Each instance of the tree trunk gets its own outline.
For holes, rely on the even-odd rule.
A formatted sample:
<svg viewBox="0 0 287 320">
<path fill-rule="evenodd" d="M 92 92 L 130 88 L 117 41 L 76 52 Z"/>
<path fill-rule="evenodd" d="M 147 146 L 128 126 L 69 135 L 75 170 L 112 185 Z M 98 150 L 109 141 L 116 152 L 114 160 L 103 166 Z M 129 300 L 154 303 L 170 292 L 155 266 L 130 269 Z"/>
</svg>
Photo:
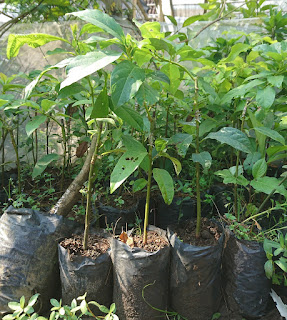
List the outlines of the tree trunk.
<svg viewBox="0 0 287 320">
<path fill-rule="evenodd" d="M 95 135 L 92 140 L 90 148 L 84 164 L 80 172 L 70 185 L 62 196 L 55 205 L 50 211 L 51 214 L 56 214 L 64 216 L 67 216 L 76 202 L 77 202 L 80 194 L 79 192 L 88 177 L 91 160 L 95 150 L 97 138 L 97 135 Z"/>
</svg>

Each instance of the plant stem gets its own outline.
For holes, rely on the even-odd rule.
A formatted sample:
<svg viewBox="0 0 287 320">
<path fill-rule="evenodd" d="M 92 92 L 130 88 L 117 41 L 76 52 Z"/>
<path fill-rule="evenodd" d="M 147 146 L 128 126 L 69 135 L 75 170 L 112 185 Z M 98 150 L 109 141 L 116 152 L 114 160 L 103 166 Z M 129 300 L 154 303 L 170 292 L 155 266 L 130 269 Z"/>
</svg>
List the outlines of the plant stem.
<svg viewBox="0 0 287 320">
<path fill-rule="evenodd" d="M 197 214 L 196 233 L 196 238 L 200 238 L 201 224 L 201 207 L 200 186 L 200 163 L 196 161 L 195 167 L 196 165 L 196 189 L 197 209 Z M 193 104 L 195 113 L 196 129 L 196 133 L 195 137 L 196 141 L 196 154 L 199 154 L 199 134 L 200 114 L 198 104 L 198 79 L 194 77 L 194 86 L 195 90 L 194 97 L 194 102 Z"/>
<path fill-rule="evenodd" d="M 94 153 L 91 159 L 89 171 L 88 183 L 87 198 L 86 209 L 85 218 L 85 222 L 84 239 L 83 244 L 84 250 L 87 250 L 88 242 L 89 229 L 91 217 L 91 204 L 92 184 L 92 180 L 97 157 L 100 145 L 102 128 L 102 124 L 101 122 L 98 128 L 98 129 L 96 145 Z"/>
<path fill-rule="evenodd" d="M 12 144 L 15 152 L 16 158 L 17 167 L 18 179 L 18 194 L 22 193 L 21 192 L 21 173 L 20 162 L 18 150 L 18 147 L 16 143 L 12 129 L 8 129 L 11 139 Z"/>
<path fill-rule="evenodd" d="M 145 210 L 144 222 L 143 239 L 143 244 L 147 244 L 147 232 L 149 213 L 150 201 L 151 187 L 152 171 L 153 163 L 152 159 L 153 141 L 154 126 L 154 122 L 146 105 L 145 106 L 145 107 L 148 117 L 150 124 L 149 146 L 148 156 L 149 160 L 148 178 L 147 189 L 146 199 Z"/>
<path fill-rule="evenodd" d="M 234 212 L 238 222 L 240 221 L 240 211 L 238 209 L 238 186 L 237 181 L 234 185 Z M 236 166 L 235 177 L 237 180 L 238 175 L 239 163 L 239 151 L 237 151 L 236 158 Z"/>
</svg>

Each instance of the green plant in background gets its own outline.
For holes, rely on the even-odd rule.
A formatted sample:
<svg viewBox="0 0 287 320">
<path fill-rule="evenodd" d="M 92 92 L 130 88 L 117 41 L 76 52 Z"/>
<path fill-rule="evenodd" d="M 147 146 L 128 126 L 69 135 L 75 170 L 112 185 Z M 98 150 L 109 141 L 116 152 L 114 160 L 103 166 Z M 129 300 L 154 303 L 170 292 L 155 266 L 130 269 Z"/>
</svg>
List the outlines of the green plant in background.
<svg viewBox="0 0 287 320">
<path fill-rule="evenodd" d="M 272 279 L 272 283 L 277 285 L 284 284 L 284 286 L 287 286 L 287 280 L 286 276 L 287 272 L 287 234 L 284 235 L 281 231 L 277 231 L 279 232 L 271 239 L 264 239 L 263 247 L 266 253 L 267 260 L 264 266 L 265 271 L 266 275 L 269 279 Z"/>
<path fill-rule="evenodd" d="M 94 301 L 86 302 L 86 294 L 73 300 L 70 306 L 66 305 L 62 305 L 62 300 L 58 301 L 55 299 L 50 300 L 52 306 L 50 314 L 48 318 L 38 315 L 35 311 L 35 305 L 40 294 L 34 294 L 29 300 L 26 305 L 24 296 L 22 296 L 19 302 L 9 302 L 8 307 L 14 312 L 4 316 L 2 320 L 15 320 L 13 319 L 26 320 L 30 319 L 33 320 L 55 320 L 59 319 L 72 320 L 80 320 L 84 316 L 96 319 L 115 320 L 119 320 L 115 313 L 116 309 L 115 304 L 112 304 L 109 309 L 103 305 L 101 305 Z M 96 306 L 102 313 L 107 314 L 104 316 L 96 316 L 91 309 L 91 306 Z M 79 306 L 77 300 L 80 301 Z"/>
</svg>

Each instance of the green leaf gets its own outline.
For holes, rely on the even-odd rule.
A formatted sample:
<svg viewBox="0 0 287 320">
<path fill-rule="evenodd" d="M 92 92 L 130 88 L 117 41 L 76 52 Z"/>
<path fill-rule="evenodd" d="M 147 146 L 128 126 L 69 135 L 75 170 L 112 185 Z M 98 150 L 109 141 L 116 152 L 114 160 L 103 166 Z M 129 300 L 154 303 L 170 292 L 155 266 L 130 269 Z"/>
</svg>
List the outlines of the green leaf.
<svg viewBox="0 0 287 320">
<path fill-rule="evenodd" d="M 29 137 L 35 130 L 39 128 L 39 126 L 47 120 L 47 117 L 44 115 L 37 115 L 39 116 L 35 116 L 31 121 L 26 124 L 26 132 Z"/>
<path fill-rule="evenodd" d="M 279 260 L 278 262 L 278 260 L 274 262 L 286 273 L 287 273 L 287 264 L 284 258 L 281 257 Z"/>
<path fill-rule="evenodd" d="M 104 305 L 100 305 L 99 308 L 100 311 L 104 313 L 107 313 L 108 314 L 110 310 L 106 307 Z"/>
<path fill-rule="evenodd" d="M 266 159 L 260 159 L 253 165 L 252 170 L 252 174 L 255 179 L 261 178 L 262 177 L 266 174 L 267 170 L 267 164 L 265 160 Z"/>
<path fill-rule="evenodd" d="M 222 60 L 224 61 L 222 62 L 230 62 L 234 61 L 234 60 L 240 53 L 245 52 L 250 49 L 251 46 L 247 44 L 241 43 L 236 43 L 236 44 L 232 46 L 231 50 L 227 58 Z"/>
<path fill-rule="evenodd" d="M 114 113 L 121 118 L 121 119 L 132 127 L 141 132 L 143 131 L 144 124 L 143 119 L 143 118 L 138 112 L 131 108 L 127 106 L 122 106 L 115 109 L 113 109 Z M 110 106 L 112 110 L 112 106 L 110 104 Z"/>
<path fill-rule="evenodd" d="M 85 300 L 83 300 L 80 305 L 81 311 L 84 315 L 85 314 L 88 312 L 87 303 Z"/>
<path fill-rule="evenodd" d="M 199 21 L 205 18 L 201 15 L 195 15 L 193 16 L 192 16 L 186 19 L 183 24 L 183 27 L 186 27 L 192 24 L 197 21 Z"/>
<path fill-rule="evenodd" d="M 78 83 L 74 83 L 69 86 L 64 87 L 64 88 L 59 91 L 58 99 L 64 99 L 68 97 L 70 97 L 74 95 L 83 91 L 86 91 L 86 88 L 80 84 Z"/>
<path fill-rule="evenodd" d="M 182 168 L 181 164 L 179 160 L 171 156 L 165 152 L 160 152 L 159 155 L 167 158 L 172 161 L 176 174 L 179 175 L 180 171 L 181 173 Z"/>
<path fill-rule="evenodd" d="M 103 29 L 98 27 L 98 26 L 88 23 L 89 24 L 86 24 L 81 28 L 80 35 L 83 35 L 85 33 L 92 34 L 90 33 L 104 32 L 104 30 Z"/>
<path fill-rule="evenodd" d="M 286 198 L 287 192 L 283 185 L 280 185 L 279 187 L 280 180 L 276 179 L 278 178 L 265 176 L 254 180 L 252 180 L 250 184 L 256 191 L 266 193 L 264 194 L 269 194 L 275 189 L 276 189 L 275 193 L 279 193 L 285 196 Z"/>
<path fill-rule="evenodd" d="M 41 102 L 41 106 L 43 111 L 46 112 L 50 111 L 52 107 L 56 105 L 56 102 L 51 100 L 45 99 L 44 98 Z"/>
<path fill-rule="evenodd" d="M 234 174 L 233 173 L 230 169 L 223 169 L 225 170 L 220 170 L 214 173 L 222 178 L 223 178 L 223 183 L 226 184 L 233 183 L 231 184 L 236 184 L 244 186 L 246 186 L 250 183 L 249 182 L 244 176 L 239 174 L 236 178 Z"/>
<path fill-rule="evenodd" d="M 269 260 L 264 264 L 264 268 L 266 276 L 269 279 L 271 279 L 274 271 L 273 263 L 272 260 Z"/>
<path fill-rule="evenodd" d="M 25 306 L 25 298 L 23 295 L 20 299 L 20 306 L 23 310 Z"/>
<path fill-rule="evenodd" d="M 36 302 L 39 296 L 39 294 L 34 294 L 36 295 L 33 295 L 30 299 L 28 303 L 29 304 L 27 305 L 32 307 Z"/>
<path fill-rule="evenodd" d="M 265 150 L 266 136 L 262 134 L 259 132 L 255 131 L 255 132 L 259 147 L 259 150 L 263 156 L 265 154 Z M 247 111 L 253 127 L 261 127 L 264 125 L 258 120 L 257 120 L 256 116 L 248 109 Z"/>
<path fill-rule="evenodd" d="M 5 315 L 2 319 L 3 320 L 12 320 L 17 319 L 11 314 L 7 314 L 9 315 Z"/>
<path fill-rule="evenodd" d="M 163 38 L 164 36 L 164 34 L 160 32 L 161 28 L 161 26 L 159 22 L 147 22 L 145 23 L 139 27 L 141 34 L 143 38 Z"/>
<path fill-rule="evenodd" d="M 174 189 L 173 180 L 169 173 L 165 170 L 164 169 L 154 168 L 153 171 L 153 176 L 158 185 L 161 192 L 163 198 L 166 204 L 170 205 L 173 199 L 174 195 Z"/>
<path fill-rule="evenodd" d="M 261 159 L 261 153 L 257 152 L 251 154 L 251 153 L 247 155 L 246 159 L 244 161 L 243 165 L 245 170 L 250 174 L 251 174 L 253 166 L 257 161 Z"/>
<path fill-rule="evenodd" d="M 154 89 L 146 83 L 144 82 L 140 87 L 138 91 L 135 96 L 138 102 L 142 107 L 144 104 L 145 103 L 150 106 L 155 104 L 159 99 L 159 93 L 158 91 Z"/>
<path fill-rule="evenodd" d="M 180 76 L 180 72 L 179 67 L 171 63 L 168 63 L 161 68 L 161 72 L 162 72 L 168 76 L 170 80 L 170 84 L 164 84 L 164 85 L 170 92 L 173 96 L 175 94 L 181 82 Z"/>
<path fill-rule="evenodd" d="M 113 303 L 110 305 L 110 309 L 109 312 L 112 313 L 116 311 L 116 307 L 115 303 Z"/>
<path fill-rule="evenodd" d="M 60 40 L 69 43 L 69 41 L 65 39 L 56 36 L 45 34 L 38 33 L 36 34 L 10 34 L 8 38 L 7 49 L 7 58 L 10 59 L 17 56 L 21 47 L 25 44 L 26 44 L 33 48 L 36 48 L 52 41 Z"/>
<path fill-rule="evenodd" d="M 275 98 L 275 91 L 272 87 L 268 86 L 266 88 L 262 89 L 260 89 L 257 91 L 256 100 L 259 106 L 264 107 L 262 108 L 268 109 L 271 107 L 274 102 Z"/>
<path fill-rule="evenodd" d="M 174 17 L 170 15 L 166 15 L 166 16 L 170 21 L 173 25 L 177 26 L 177 22 L 175 18 Z"/>
<path fill-rule="evenodd" d="M 111 96 L 112 98 L 113 104 L 117 107 L 121 106 L 135 96 L 143 82 L 145 78 L 145 74 L 144 70 L 140 68 L 136 65 L 131 62 L 126 60 L 118 64 L 114 69 L 111 75 L 111 86 L 112 92 Z"/>
<path fill-rule="evenodd" d="M 70 14 L 75 16 L 96 26 L 102 29 L 106 32 L 110 34 L 118 39 L 123 43 L 124 43 L 125 36 L 123 30 L 119 24 L 110 16 L 106 14 L 99 10 L 94 10 L 88 9 L 86 10 L 69 13 Z"/>
<path fill-rule="evenodd" d="M 209 169 L 211 165 L 212 159 L 212 158 L 209 152 L 203 151 L 205 152 L 197 153 L 193 153 L 192 156 L 192 160 L 193 162 L 197 162 L 201 164 L 204 169 Z"/>
<path fill-rule="evenodd" d="M 8 306 L 11 310 L 16 310 L 14 311 L 19 310 L 20 310 L 22 309 L 20 305 L 20 303 L 16 302 L 10 302 L 9 301 Z"/>
<path fill-rule="evenodd" d="M 147 184 L 147 180 L 143 178 L 139 178 L 141 179 L 137 179 L 134 183 L 132 187 L 133 193 L 137 192 L 143 189 Z"/>
<path fill-rule="evenodd" d="M 0 107 L 8 103 L 9 101 L 8 100 L 0 99 Z"/>
<path fill-rule="evenodd" d="M 218 122 L 212 118 L 209 118 L 204 120 L 200 123 L 199 130 L 199 137 L 201 137 L 207 133 L 211 132 L 210 131 L 218 126 Z"/>
<path fill-rule="evenodd" d="M 221 143 L 225 143 L 238 150 L 247 153 L 252 153 L 253 149 L 250 141 L 248 137 L 244 133 L 237 129 L 232 127 L 225 127 L 223 128 L 217 132 L 213 133 L 213 132 L 208 134 L 208 136 L 204 139 L 214 139 L 220 142 Z"/>
<path fill-rule="evenodd" d="M 90 52 L 84 55 L 80 55 L 72 58 L 67 66 L 67 77 L 61 84 L 60 89 L 70 85 L 87 76 L 105 67 L 116 60 L 121 56 L 121 53 L 113 51 L 102 51 Z"/>
<path fill-rule="evenodd" d="M 284 76 L 282 75 L 278 76 L 271 76 L 267 77 L 267 82 L 271 84 L 271 85 L 276 87 L 279 88 L 281 87 L 284 79 Z"/>
<path fill-rule="evenodd" d="M 169 139 L 168 144 L 174 144 L 178 153 L 181 157 L 185 157 L 188 149 L 191 143 L 192 143 L 193 137 L 192 135 L 183 133 L 178 133 L 174 135 Z"/>
<path fill-rule="evenodd" d="M 285 145 L 285 138 L 280 134 L 276 131 L 268 128 L 266 127 L 255 127 L 254 129 L 258 132 L 280 143 L 283 145 Z"/>
<path fill-rule="evenodd" d="M 221 102 L 222 104 L 229 103 L 230 103 L 233 98 L 242 97 L 244 97 L 247 92 L 251 90 L 251 89 L 264 83 L 264 81 L 262 80 L 256 79 L 246 84 L 243 84 L 231 90 L 222 98 Z"/>
<path fill-rule="evenodd" d="M 126 145 L 127 150 L 121 157 L 114 168 L 111 174 L 110 183 L 110 192 L 113 193 L 139 166 L 147 154 L 145 147 L 139 142 L 131 137 L 126 135 L 122 137 L 125 147 Z"/>
<path fill-rule="evenodd" d="M 56 160 L 60 157 L 56 154 L 50 154 L 46 155 L 39 160 L 37 162 L 34 168 L 32 173 L 32 177 L 33 179 L 42 173 L 47 167 L 51 162 Z M 54 300 L 57 301 L 54 299 L 52 299 L 54 303 Z M 51 304 L 54 305 L 52 302 L 51 300 Z"/>
<path fill-rule="evenodd" d="M 107 93 L 107 89 L 105 86 L 102 91 L 99 94 L 96 100 L 90 117 L 94 119 L 99 118 L 106 118 L 109 112 L 109 99 Z"/>
</svg>

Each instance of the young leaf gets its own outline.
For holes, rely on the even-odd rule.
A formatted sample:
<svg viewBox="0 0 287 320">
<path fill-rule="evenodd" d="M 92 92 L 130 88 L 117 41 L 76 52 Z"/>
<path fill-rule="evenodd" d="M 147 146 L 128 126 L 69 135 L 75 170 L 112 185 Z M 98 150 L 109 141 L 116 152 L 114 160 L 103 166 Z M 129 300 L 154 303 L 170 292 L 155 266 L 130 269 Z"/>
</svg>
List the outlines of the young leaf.
<svg viewBox="0 0 287 320">
<path fill-rule="evenodd" d="M 40 115 L 33 117 L 33 119 L 29 122 L 26 125 L 26 132 L 29 137 L 35 130 L 39 128 L 40 125 L 46 121 L 47 117 L 44 115 Z"/>
<path fill-rule="evenodd" d="M 109 112 L 109 101 L 106 87 L 104 87 L 102 91 L 99 94 L 96 100 L 91 114 L 91 118 L 95 119 L 98 118 L 106 118 Z"/>
<path fill-rule="evenodd" d="M 111 75 L 111 83 L 112 93 L 111 95 L 114 106 L 117 107 L 121 106 L 135 96 L 143 82 L 145 78 L 145 74 L 144 70 L 140 68 L 136 65 L 131 62 L 126 60 L 118 64 L 114 69 Z"/>
<path fill-rule="evenodd" d="M 174 195 L 174 189 L 173 180 L 169 173 L 165 170 L 164 169 L 154 168 L 153 171 L 153 176 L 158 185 L 161 192 L 163 198 L 166 204 L 170 205 L 173 199 Z"/>
<path fill-rule="evenodd" d="M 285 138 L 280 134 L 276 131 L 266 127 L 255 127 L 254 129 L 258 132 L 280 143 L 283 145 L 285 145 Z"/>
<path fill-rule="evenodd" d="M 105 67 L 116 60 L 121 56 L 121 53 L 113 51 L 104 51 L 88 52 L 87 54 L 83 55 L 76 56 L 75 58 L 72 58 L 67 66 L 67 77 L 61 84 L 60 89 L 70 85 L 87 76 Z"/>
<path fill-rule="evenodd" d="M 39 296 L 39 294 L 34 294 L 36 295 L 33 295 L 30 299 L 28 303 L 29 304 L 27 305 L 32 307 L 36 302 Z"/>
<path fill-rule="evenodd" d="M 173 96 L 175 94 L 181 82 L 180 77 L 180 72 L 179 67 L 171 63 L 168 63 L 161 68 L 161 72 L 162 72 L 168 76 L 170 80 L 170 84 L 169 85 L 165 83 L 164 84 L 164 85 L 170 92 Z"/>
<path fill-rule="evenodd" d="M 33 179 L 42 173 L 47 167 L 51 162 L 57 160 L 59 156 L 56 154 L 50 154 L 46 155 L 39 160 L 37 162 L 34 168 L 32 173 L 32 177 Z M 53 306 L 52 302 L 51 303 Z"/>
<path fill-rule="evenodd" d="M 274 89 L 272 87 L 268 86 L 266 88 L 262 89 L 260 89 L 257 91 L 256 100 L 259 106 L 264 107 L 262 108 L 269 109 L 273 104 L 275 99 L 275 95 L 276 93 Z"/>
<path fill-rule="evenodd" d="M 227 58 L 222 60 L 224 61 L 222 62 L 230 62 L 234 60 L 240 53 L 245 52 L 251 47 L 250 45 L 242 43 L 236 43 L 236 44 L 232 46 L 231 50 Z"/>
<path fill-rule="evenodd" d="M 75 16 L 96 26 L 102 29 L 106 32 L 117 38 L 122 42 L 124 42 L 125 36 L 123 30 L 119 24 L 110 16 L 106 14 L 99 10 L 94 10 L 88 9 L 86 10 L 69 13 L 70 14 Z"/>
<path fill-rule="evenodd" d="M 132 187 L 133 193 L 137 192 L 143 189 L 147 184 L 147 180 L 143 178 L 139 178 L 141 179 L 137 179 L 134 183 Z"/>
<path fill-rule="evenodd" d="M 250 141 L 248 137 L 244 133 L 237 129 L 232 127 L 225 127 L 220 130 L 219 131 L 214 133 L 214 132 L 208 134 L 208 136 L 204 139 L 214 139 L 222 143 L 225 143 L 238 150 L 247 153 L 252 153 L 253 149 Z"/>
<path fill-rule="evenodd" d="M 164 34 L 160 32 L 161 28 L 161 26 L 159 22 L 147 22 L 145 23 L 139 27 L 141 34 L 143 38 L 163 38 L 164 36 Z"/>
<path fill-rule="evenodd" d="M 10 59 L 17 56 L 21 47 L 25 44 L 29 44 L 28 45 L 33 48 L 36 48 L 52 41 L 60 40 L 69 43 L 69 41 L 65 39 L 56 36 L 45 34 L 37 33 L 39 34 L 10 34 L 8 38 L 7 49 L 7 58 Z"/>
<path fill-rule="evenodd" d="M 267 164 L 265 160 L 266 159 L 260 159 L 253 165 L 252 170 L 252 174 L 255 179 L 261 178 L 262 177 L 266 174 L 267 168 Z"/>
<path fill-rule="evenodd" d="M 273 262 L 272 260 L 268 260 L 264 265 L 264 268 L 266 276 L 269 279 L 271 279 L 274 271 Z"/>
<path fill-rule="evenodd" d="M 165 152 L 160 152 L 159 155 L 167 158 L 172 161 L 176 174 L 179 175 L 180 171 L 181 173 L 182 168 L 181 164 L 179 160 L 171 156 Z"/>
</svg>

